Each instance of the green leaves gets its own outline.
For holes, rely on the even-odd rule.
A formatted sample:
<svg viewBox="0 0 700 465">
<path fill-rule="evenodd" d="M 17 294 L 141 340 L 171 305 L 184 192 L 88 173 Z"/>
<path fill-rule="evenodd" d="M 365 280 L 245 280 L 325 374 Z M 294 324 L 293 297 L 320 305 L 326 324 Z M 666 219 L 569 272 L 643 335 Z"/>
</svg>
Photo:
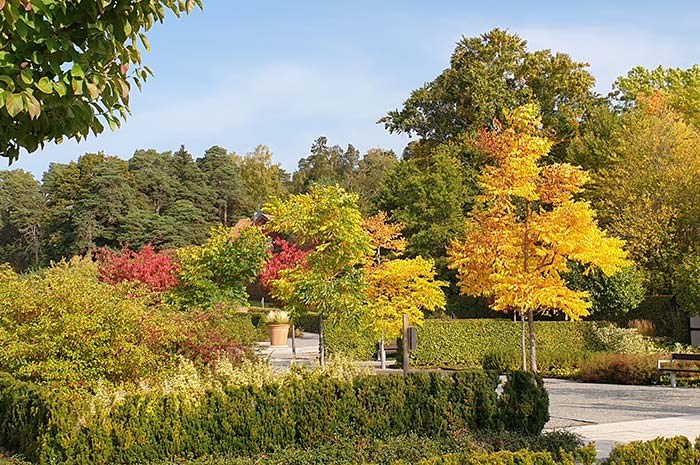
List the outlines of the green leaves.
<svg viewBox="0 0 700 465">
<path fill-rule="evenodd" d="M 36 83 L 36 87 L 41 91 L 46 94 L 51 94 L 54 90 L 54 86 L 52 82 L 50 81 L 48 77 L 44 76 Z"/>
<path fill-rule="evenodd" d="M 127 115 L 130 87 L 125 83 L 123 70 L 134 64 L 133 79 L 138 87 L 150 72 L 143 66 L 141 54 L 135 43 L 139 38 L 147 51 L 151 48 L 145 35 L 155 22 L 164 20 L 167 9 L 178 14 L 192 11 L 201 1 L 159 0 L 140 0 L 132 3 L 91 0 L 83 1 L 78 9 L 71 0 L 2 0 L 0 22 L 3 43 L 0 54 L 0 88 L 22 97 L 4 97 L 4 107 L 9 102 L 7 113 L 0 111 L 0 156 L 16 159 L 22 149 L 32 152 L 48 140 L 58 141 L 66 137 L 82 139 L 92 132 L 99 132 L 108 123 L 110 127 L 117 128 Z M 42 108 L 50 108 L 51 112 L 42 112 Z M 90 105 L 74 105 L 87 103 L 89 99 Z"/>
<path fill-rule="evenodd" d="M 6 104 L 5 104 L 7 112 L 9 113 L 11 117 L 14 117 L 24 110 L 24 102 L 21 94 L 9 94 L 6 98 Z"/>
</svg>

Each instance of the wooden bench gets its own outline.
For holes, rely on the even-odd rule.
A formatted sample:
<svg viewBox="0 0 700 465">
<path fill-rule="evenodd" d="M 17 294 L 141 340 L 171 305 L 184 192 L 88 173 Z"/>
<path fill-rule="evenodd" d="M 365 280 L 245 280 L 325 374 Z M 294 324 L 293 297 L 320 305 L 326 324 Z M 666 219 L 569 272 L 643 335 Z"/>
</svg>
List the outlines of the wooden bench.
<svg viewBox="0 0 700 465">
<path fill-rule="evenodd" d="M 659 360 L 657 366 L 658 370 L 670 372 L 671 387 L 676 387 L 676 373 L 679 372 L 700 373 L 700 366 L 689 368 L 678 366 L 676 362 L 700 362 L 700 354 L 690 354 L 672 353 L 670 360 Z"/>
<path fill-rule="evenodd" d="M 394 342 L 389 344 L 385 344 L 384 349 L 387 357 L 388 359 L 391 355 L 395 358 L 398 354 L 398 350 L 399 348 L 396 342 Z M 380 344 L 378 342 L 376 350 L 376 357 L 378 361 L 381 360 L 380 348 Z"/>
</svg>

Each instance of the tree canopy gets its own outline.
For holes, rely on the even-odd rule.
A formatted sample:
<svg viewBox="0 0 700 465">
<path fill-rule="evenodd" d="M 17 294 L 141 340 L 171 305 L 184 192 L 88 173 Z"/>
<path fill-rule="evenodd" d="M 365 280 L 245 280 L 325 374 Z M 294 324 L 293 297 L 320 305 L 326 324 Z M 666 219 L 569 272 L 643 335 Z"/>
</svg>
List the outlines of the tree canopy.
<svg viewBox="0 0 700 465">
<path fill-rule="evenodd" d="M 105 124 L 115 130 L 129 113 L 129 97 L 132 83 L 140 88 L 152 71 L 143 64 L 139 42 L 145 51 L 150 48 L 146 33 L 156 22 L 165 20 L 167 10 L 179 15 L 191 12 L 197 5 L 201 7 L 201 0 L 138 0 L 123 2 L 92 0 L 76 3 L 69 0 L 0 0 L 0 156 L 14 160 L 18 158 L 22 149 L 32 153 L 49 141 L 59 142 L 66 138 L 82 139 L 103 132 Z"/>
<path fill-rule="evenodd" d="M 413 91 L 401 109 L 392 111 L 380 120 L 389 131 L 416 135 L 423 139 L 441 143 L 490 125 L 493 118 L 502 116 L 503 112 L 528 103 L 537 103 L 541 109 L 543 126 L 552 132 L 555 142 L 566 142 L 576 131 L 578 122 L 595 96 L 593 91 L 594 79 L 587 69 L 588 65 L 572 60 L 569 55 L 562 53 L 553 54 L 550 50 L 529 51 L 526 42 L 517 35 L 501 29 L 494 29 L 478 37 L 461 38 L 451 57 L 450 66 L 432 81 Z M 563 156 L 563 150 L 556 146 L 558 156 Z"/>
<path fill-rule="evenodd" d="M 569 271 L 569 262 L 574 261 L 589 266 L 596 266 L 608 276 L 627 264 L 621 241 L 608 236 L 597 227 L 594 212 L 589 203 L 575 200 L 589 176 L 581 170 L 568 164 L 540 164 L 552 146 L 552 141 L 541 135 L 541 122 L 537 105 L 530 104 L 506 113 L 505 127 L 499 124 L 492 130 L 479 131 L 477 147 L 492 158 L 493 164 L 486 167 L 480 178 L 482 192 L 468 218 L 464 237 L 455 240 L 449 248 L 449 265 L 457 270 L 461 291 L 466 294 L 492 296 L 494 309 L 505 312 L 517 310 L 527 315 L 530 329 L 530 369 L 537 371 L 534 332 L 534 314 L 562 312 L 568 319 L 577 320 L 587 315 L 590 305 L 588 292 L 571 290 L 562 275 Z"/>
</svg>

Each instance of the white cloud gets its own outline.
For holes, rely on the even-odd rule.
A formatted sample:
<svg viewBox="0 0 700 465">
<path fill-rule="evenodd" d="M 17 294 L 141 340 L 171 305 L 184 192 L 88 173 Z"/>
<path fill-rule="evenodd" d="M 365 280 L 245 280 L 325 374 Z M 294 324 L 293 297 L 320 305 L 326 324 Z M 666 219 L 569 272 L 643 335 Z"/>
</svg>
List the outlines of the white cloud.
<svg viewBox="0 0 700 465">
<path fill-rule="evenodd" d="M 529 49 L 534 50 L 548 48 L 553 51 L 567 53 L 576 60 L 589 62 L 591 73 L 597 78 L 597 91 L 607 94 L 616 78 L 627 73 L 633 67 L 639 65 L 654 68 L 660 65 L 689 67 L 692 62 L 693 52 L 687 48 L 688 44 L 681 42 L 676 38 L 665 37 L 656 32 L 652 33 L 642 30 L 619 27 L 611 28 L 546 28 L 542 27 L 532 28 L 513 28 L 519 35 L 528 41 Z"/>
</svg>

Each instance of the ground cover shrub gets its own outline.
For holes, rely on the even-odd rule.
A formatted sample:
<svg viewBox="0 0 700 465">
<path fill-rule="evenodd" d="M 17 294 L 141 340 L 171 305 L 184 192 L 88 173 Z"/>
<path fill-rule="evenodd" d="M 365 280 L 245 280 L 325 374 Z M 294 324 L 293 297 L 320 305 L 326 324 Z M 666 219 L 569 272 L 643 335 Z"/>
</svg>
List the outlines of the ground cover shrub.
<svg viewBox="0 0 700 465">
<path fill-rule="evenodd" d="M 657 360 L 665 357 L 661 354 L 652 355 L 599 354 L 588 360 L 583 361 L 574 377 L 578 381 L 594 383 L 604 383 L 634 385 L 653 385 L 662 383 L 662 373 L 657 368 Z"/>
<path fill-rule="evenodd" d="M 368 464 L 385 465 L 414 464 L 424 460 L 451 454 L 481 454 L 507 450 L 513 451 L 527 448 L 532 452 L 550 452 L 556 461 L 561 461 L 563 456 L 575 453 L 579 456 L 583 456 L 582 443 L 575 435 L 569 433 L 551 432 L 536 436 L 500 432 L 492 433 L 479 431 L 475 432 L 464 432 L 451 436 L 435 438 L 429 438 L 412 435 L 393 437 L 381 440 L 362 437 L 343 438 L 331 441 L 321 440 L 313 447 L 304 449 L 294 446 L 270 453 L 251 457 L 210 456 L 188 461 L 187 465 L 270 465 L 274 464 L 297 465 L 346 465 Z M 168 461 L 158 465 L 174 465 L 181 462 Z M 552 445 L 550 449 L 542 446 Z"/>
<path fill-rule="evenodd" d="M 407 377 L 362 375 L 344 379 L 321 372 L 296 371 L 276 382 L 228 384 L 224 373 L 217 385 L 195 372 L 171 381 L 165 388 L 94 394 L 59 388 L 53 389 L 16 380 L 8 375 L 0 375 L 0 445 L 22 453 L 35 463 L 59 463 L 74 464 L 141 463 L 177 457 L 195 457 L 214 454 L 251 455 L 270 452 L 292 445 L 311 446 L 321 439 L 330 441 L 353 435 L 381 439 L 407 434 L 429 437 L 445 437 L 458 430 L 498 430 L 509 428 L 533 431 L 542 426 L 542 416 L 538 413 L 529 420 L 505 422 L 506 418 L 527 414 L 525 408 L 516 408 L 507 400 L 500 401 L 495 391 L 498 380 L 496 373 L 480 371 L 459 372 L 446 376 L 436 373 L 413 374 Z M 547 394 L 531 381 L 512 383 L 510 395 L 525 400 Z M 546 400 L 533 400 L 533 405 L 542 405 Z M 523 389 L 529 392 L 513 393 L 512 389 Z"/>
<path fill-rule="evenodd" d="M 536 452 L 525 449 L 517 451 L 503 451 L 488 453 L 461 453 L 451 454 L 425 459 L 417 462 L 413 462 L 411 465 L 574 465 L 578 464 L 585 465 L 591 465 L 595 463 L 595 451 L 590 447 L 586 447 L 575 453 L 563 453 L 559 461 L 548 452 Z M 406 462 L 398 462 L 394 465 L 410 465 Z"/>
<path fill-rule="evenodd" d="M 590 348 L 595 351 L 604 352 L 609 352 L 621 354 L 646 354 L 662 352 L 663 348 L 651 338 L 642 335 L 635 328 L 621 328 L 611 324 L 602 323 L 598 324 L 589 325 L 588 343 Z"/>
<path fill-rule="evenodd" d="M 697 465 L 700 461 L 700 442 L 696 441 L 695 448 L 687 438 L 681 436 L 672 438 L 658 438 L 647 442 L 637 441 L 626 444 L 620 444 L 613 448 L 609 457 L 604 463 L 607 465 Z"/>
</svg>

